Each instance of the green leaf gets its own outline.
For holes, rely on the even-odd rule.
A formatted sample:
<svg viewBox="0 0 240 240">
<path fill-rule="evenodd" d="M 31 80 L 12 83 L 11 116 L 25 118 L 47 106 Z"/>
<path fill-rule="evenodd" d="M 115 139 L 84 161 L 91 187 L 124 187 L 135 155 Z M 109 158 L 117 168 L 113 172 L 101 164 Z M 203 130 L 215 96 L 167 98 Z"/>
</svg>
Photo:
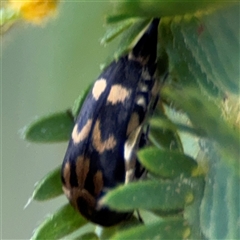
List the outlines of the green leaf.
<svg viewBox="0 0 240 240">
<path fill-rule="evenodd" d="M 239 82 L 239 67 L 238 61 L 239 57 L 237 53 L 239 48 L 239 36 L 238 31 L 239 27 L 235 24 L 238 20 L 239 13 L 237 4 L 231 3 L 229 7 L 210 12 L 199 12 L 194 15 L 186 15 L 181 17 L 167 18 L 162 19 L 160 28 L 161 44 L 165 46 L 170 62 L 170 71 L 184 87 L 195 87 L 204 92 L 206 96 L 216 98 L 223 97 L 226 90 L 238 94 L 240 89 Z"/>
<path fill-rule="evenodd" d="M 1 35 L 2 35 L 7 32 L 7 30 L 11 28 L 16 21 L 20 19 L 20 12 L 15 9 L 14 10 L 11 6 L 7 6 L 11 4 L 4 4 L 6 5 L 1 5 L 0 14 L 1 17 L 0 20 Z"/>
<path fill-rule="evenodd" d="M 202 71 L 201 67 L 198 62 L 198 59 L 193 58 L 193 53 L 189 50 L 185 43 L 185 40 L 182 34 L 181 30 L 181 26 L 184 22 L 181 17 L 176 17 L 172 19 L 174 20 L 165 19 L 161 22 L 160 35 L 163 36 L 162 43 L 165 47 L 169 57 L 170 65 L 170 71 L 174 77 L 178 79 L 179 83 L 186 87 L 190 86 L 206 92 L 209 96 L 217 97 L 219 94 L 219 89 L 210 81 L 208 79 L 209 76 L 204 72 Z M 195 34 L 191 34 L 197 39 L 197 29 L 200 28 L 196 23 L 195 30 Z M 190 21 L 191 24 L 194 21 Z M 193 78 L 196 81 L 192 81 Z"/>
<path fill-rule="evenodd" d="M 112 15 L 107 17 L 107 22 L 116 22 L 131 17 L 145 17 L 164 16 L 168 16 L 181 15 L 187 13 L 193 13 L 199 10 L 207 10 L 228 5 L 232 3 L 217 0 L 209 1 L 204 0 L 200 1 L 192 1 L 190 5 L 181 0 L 172 1 L 158 0 L 146 1 L 142 0 L 134 1 L 124 0 L 120 1 L 114 2 L 114 7 L 115 12 L 113 11 Z"/>
<path fill-rule="evenodd" d="M 32 199 L 39 201 L 42 201 L 51 199 L 63 194 L 62 187 L 60 172 L 61 171 L 61 167 L 59 167 L 54 170 L 46 175 L 43 179 L 36 184 L 32 197 Z"/>
<path fill-rule="evenodd" d="M 73 119 L 70 112 L 66 111 L 64 112 L 52 114 L 48 116 L 40 118 L 36 121 L 27 126 L 24 132 L 24 138 L 29 141 L 43 143 L 60 142 L 69 140 L 72 130 L 74 124 Z"/>
<path fill-rule="evenodd" d="M 220 109 L 216 107 L 215 103 L 206 98 L 199 92 L 195 89 L 191 88 L 184 88 L 184 95 L 181 89 L 174 89 L 167 87 L 161 92 L 165 97 L 169 97 L 171 99 L 188 114 L 189 117 L 194 126 L 201 131 L 203 131 L 209 139 L 214 140 L 218 144 L 218 148 L 226 157 L 227 162 L 236 170 L 234 171 L 239 171 L 238 167 L 239 165 L 239 129 L 234 130 L 231 125 L 227 120 L 223 118 L 223 115 Z"/>
<path fill-rule="evenodd" d="M 182 144 L 179 135 L 178 135 L 176 126 L 169 120 L 165 118 L 155 118 L 157 117 L 150 119 L 150 129 L 149 138 L 157 147 L 162 148 L 168 149 L 177 150 L 182 152 L 183 150 Z"/>
<path fill-rule="evenodd" d="M 134 24 L 131 26 L 125 31 L 124 32 L 122 36 L 122 41 L 121 41 L 117 50 L 116 52 L 115 50 L 114 58 L 117 59 L 124 54 L 126 54 L 132 48 L 135 43 L 136 39 L 138 39 L 139 34 L 144 30 L 149 22 L 149 19 L 138 19 L 135 24 Z"/>
<path fill-rule="evenodd" d="M 199 130 L 192 127 L 186 124 L 181 123 L 177 122 L 172 123 L 169 119 L 161 117 L 152 117 L 150 121 L 150 126 L 153 130 L 153 135 L 155 130 L 158 131 L 162 130 L 163 132 L 164 130 L 167 131 L 172 132 L 173 136 L 177 136 L 177 139 L 171 139 L 179 143 L 176 145 L 178 145 L 181 143 L 178 135 L 177 134 L 177 131 L 179 131 L 191 134 L 196 136 L 203 137 L 204 137 L 204 133 L 199 131 Z M 183 150 L 181 144 L 179 147 L 177 147 L 175 146 L 176 142 L 173 147 L 172 145 L 171 148 L 172 149 L 179 149 Z M 159 141 L 160 140 L 161 136 L 159 136 Z M 169 149 L 169 145 L 167 145 L 168 147 Z"/>
<path fill-rule="evenodd" d="M 206 183 L 204 193 L 204 197 L 201 204 L 201 216 L 200 214 L 201 222 L 201 227 L 204 234 L 208 239 L 240 239 L 239 227 L 237 223 L 240 218 L 240 207 L 239 176 L 235 174 L 234 170 L 226 164 L 228 159 L 223 159 L 214 148 L 213 144 L 209 141 L 206 141 L 204 151 L 208 153 L 210 169 L 208 174 L 206 177 Z"/>
<path fill-rule="evenodd" d="M 94 240 L 96 236 L 98 240 L 99 238 L 97 237 L 97 233 L 95 233 L 96 225 L 95 225 L 90 222 L 89 222 L 87 223 L 71 233 L 67 235 L 60 239 L 66 239 L 64 240 L 70 239 L 74 239 L 72 240 L 80 239 L 88 237 L 87 236 L 91 239 L 92 236 Z M 85 236 L 86 234 L 86 237 Z"/>
<path fill-rule="evenodd" d="M 94 233 L 85 233 L 85 234 L 77 236 L 74 238 L 72 239 L 75 240 L 98 240 L 99 239 L 97 235 Z"/>
<path fill-rule="evenodd" d="M 123 55 L 128 53 L 136 42 L 135 42 L 139 37 L 139 36 L 142 32 L 147 26 L 149 22 L 149 19 L 134 19 L 134 24 L 132 24 L 126 29 L 122 35 L 122 40 L 121 40 L 117 49 L 114 54 L 107 58 L 107 59 L 104 64 L 100 65 L 102 70 L 112 62 L 112 61 L 117 60 Z"/>
<path fill-rule="evenodd" d="M 183 209 L 185 205 L 191 203 L 194 199 L 194 191 L 202 189 L 202 182 L 201 178 L 197 179 L 193 179 L 183 178 L 181 179 L 177 178 L 173 181 L 167 180 L 163 180 L 157 181 L 155 180 L 151 181 L 133 182 L 123 186 L 120 186 L 115 189 L 107 194 L 103 199 L 101 203 L 109 206 L 109 207 L 119 211 L 131 211 L 134 209 L 139 209 L 158 210 L 167 212 L 171 212 L 172 210 Z"/>
<path fill-rule="evenodd" d="M 141 224 L 137 218 L 133 215 L 131 218 L 124 221 L 116 225 L 109 227 L 101 227 L 99 226 L 97 227 L 95 232 L 96 232 L 100 239 L 100 240 L 104 240 L 109 239 L 116 233 L 123 230 L 129 229 L 136 226 Z"/>
<path fill-rule="evenodd" d="M 189 177 L 192 176 L 193 171 L 197 169 L 197 163 L 190 157 L 183 154 L 179 152 L 169 151 L 165 150 L 161 150 L 157 148 L 147 148 L 139 151 L 138 153 L 138 157 L 140 161 L 146 169 L 153 173 L 165 178 L 174 178 L 179 176 L 182 174 Z"/>
<path fill-rule="evenodd" d="M 147 225 L 138 226 L 118 233 L 111 238 L 113 240 L 118 240 L 127 239 L 131 240 L 136 239 L 185 239 L 189 236 L 190 230 L 189 226 L 186 223 L 183 218 L 168 218 L 170 219 L 165 219 L 162 221 L 160 221 Z"/>
<path fill-rule="evenodd" d="M 87 219 L 86 221 L 77 211 L 76 212 L 70 204 L 66 204 L 68 205 L 65 205 L 52 215 L 47 218 L 35 231 L 34 234 L 31 239 L 33 240 L 38 239 L 59 239 L 73 232 L 74 231 L 87 223 Z"/>
<path fill-rule="evenodd" d="M 0 25 L 1 27 L 5 24 L 9 23 L 11 21 L 16 20 L 19 16 L 19 14 L 11 8 L 8 7 L 8 8 L 5 7 L 4 9 L 3 6 L 0 10 L 1 17 L 0 21 Z"/>
<path fill-rule="evenodd" d="M 124 31 L 130 27 L 130 26 L 136 22 L 136 19 L 128 19 L 115 25 L 113 25 L 109 26 L 105 34 L 101 40 L 101 44 L 105 44 L 111 41 Z"/>
</svg>

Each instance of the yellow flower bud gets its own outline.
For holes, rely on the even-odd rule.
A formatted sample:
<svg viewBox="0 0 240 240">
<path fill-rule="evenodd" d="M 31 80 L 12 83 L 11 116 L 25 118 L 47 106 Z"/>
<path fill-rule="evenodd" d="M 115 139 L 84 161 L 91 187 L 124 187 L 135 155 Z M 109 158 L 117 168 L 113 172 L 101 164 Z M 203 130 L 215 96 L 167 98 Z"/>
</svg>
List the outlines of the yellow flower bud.
<svg viewBox="0 0 240 240">
<path fill-rule="evenodd" d="M 13 0 L 9 0 L 10 6 L 21 15 L 24 19 L 28 21 L 36 24 L 40 24 L 44 19 L 45 18 L 49 16 L 53 16 L 56 10 L 58 0 L 23 0 L 19 1 Z"/>
</svg>

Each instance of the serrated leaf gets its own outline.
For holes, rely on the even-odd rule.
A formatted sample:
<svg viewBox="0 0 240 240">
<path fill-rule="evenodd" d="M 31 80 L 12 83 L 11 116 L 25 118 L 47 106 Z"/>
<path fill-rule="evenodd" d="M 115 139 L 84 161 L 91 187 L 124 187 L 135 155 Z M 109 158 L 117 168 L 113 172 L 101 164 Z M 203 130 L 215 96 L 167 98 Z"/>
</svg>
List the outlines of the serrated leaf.
<svg viewBox="0 0 240 240">
<path fill-rule="evenodd" d="M 161 150 L 157 148 L 148 148 L 140 150 L 137 155 L 139 160 L 143 165 L 146 169 L 155 174 L 165 178 L 173 178 L 177 177 L 181 175 L 188 176 L 192 176 L 193 171 L 197 168 L 197 163 L 190 157 L 183 154 L 179 152 L 170 151 L 166 150 Z"/>
<path fill-rule="evenodd" d="M 111 238 L 113 240 L 118 240 L 127 239 L 131 240 L 136 239 L 153 239 L 151 240 L 158 239 L 184 239 L 188 237 L 190 233 L 190 228 L 182 218 L 170 218 L 168 219 L 164 219 L 163 221 L 159 221 L 148 225 L 138 226 L 118 233 Z"/>
<path fill-rule="evenodd" d="M 181 78 L 180 80 L 183 85 L 191 86 L 197 88 L 202 91 L 205 91 L 206 94 L 212 97 L 218 97 L 222 92 L 213 82 L 209 80 L 209 77 L 207 73 L 203 71 L 198 61 L 188 47 L 185 42 L 185 38 L 182 32 L 183 32 L 181 25 L 185 23 L 185 22 L 190 23 L 195 26 L 194 27 L 195 32 L 191 34 L 196 37 L 194 38 L 199 38 L 198 31 L 201 27 L 201 23 L 191 16 L 190 20 L 185 17 L 175 17 L 173 21 L 172 21 L 170 25 L 171 31 L 173 35 L 172 37 L 174 40 L 173 45 L 177 45 L 175 47 L 176 51 L 172 54 L 176 55 L 174 57 L 175 64 L 179 64 L 179 60 L 181 63 L 181 67 L 176 67 L 177 73 Z M 178 41 L 175 43 L 175 39 Z M 194 81 L 191 80 L 194 79 Z"/>
<path fill-rule="evenodd" d="M 32 142 L 45 143 L 58 142 L 65 141 L 69 140 L 72 130 L 74 124 L 73 117 L 72 117 L 70 112 L 66 111 L 62 112 L 53 114 L 43 117 L 40 118 L 32 123 L 28 126 L 26 128 L 23 134 L 25 139 Z"/>
<path fill-rule="evenodd" d="M 154 180 L 153 181 L 133 182 L 123 186 L 120 186 L 115 189 L 107 194 L 102 200 L 102 204 L 105 204 L 114 209 L 120 211 L 131 211 L 138 208 L 142 209 L 155 210 L 165 211 L 166 212 L 178 209 L 182 209 L 188 204 L 194 200 L 194 191 L 202 189 L 201 183 L 199 186 L 199 179 L 180 179 L 178 178 L 173 181 L 169 180 L 162 180 L 158 181 Z"/>
<path fill-rule="evenodd" d="M 61 171 L 61 167 L 59 167 L 54 170 L 46 175 L 43 179 L 36 184 L 32 197 L 33 200 L 42 201 L 51 199 L 63 194 L 62 187 L 60 172 Z"/>
<path fill-rule="evenodd" d="M 167 18 L 162 19 L 160 28 L 161 42 L 165 47 L 169 58 L 171 68 L 170 70 L 182 85 L 186 86 L 197 87 L 207 95 L 214 98 L 223 97 L 226 90 L 238 94 L 240 89 L 239 82 L 239 68 L 238 64 L 239 40 L 239 27 L 235 24 L 238 20 L 239 13 L 237 4 L 231 3 L 228 7 L 205 12 L 199 12 L 194 15 L 186 15 L 181 17 Z"/>
<path fill-rule="evenodd" d="M 70 204 L 66 204 L 68 205 L 65 205 L 56 212 L 50 216 L 35 230 L 34 234 L 31 239 L 33 240 L 42 239 L 59 239 L 71 233 L 82 226 L 87 223 L 87 219 L 86 221 L 77 211 L 76 212 Z"/>
<path fill-rule="evenodd" d="M 126 1 L 122 1 L 114 2 L 115 14 L 113 13 L 107 17 L 107 22 L 116 22 L 131 17 L 143 17 L 164 16 L 169 16 L 180 15 L 188 13 L 193 13 L 199 10 L 209 10 L 210 9 L 224 6 L 229 5 L 229 2 L 223 2 L 218 0 L 210 1 L 192 1 L 191 4 L 186 4 L 186 2 L 180 0 L 172 1 L 157 0 L 149 1 L 140 0 L 138 1 L 130 1 L 124 0 Z"/>
<path fill-rule="evenodd" d="M 235 3 L 231 7 L 217 11 L 210 15 L 202 16 L 203 32 L 201 35 L 201 39 L 198 43 L 205 53 L 205 58 L 207 57 L 211 69 L 214 76 L 214 82 L 223 89 L 238 94 L 240 89 L 239 82 L 239 55 L 235 53 L 239 47 L 239 25 L 234 24 L 239 18 L 239 10 L 236 8 L 240 6 Z M 205 63 L 206 66 L 206 60 Z"/>
</svg>

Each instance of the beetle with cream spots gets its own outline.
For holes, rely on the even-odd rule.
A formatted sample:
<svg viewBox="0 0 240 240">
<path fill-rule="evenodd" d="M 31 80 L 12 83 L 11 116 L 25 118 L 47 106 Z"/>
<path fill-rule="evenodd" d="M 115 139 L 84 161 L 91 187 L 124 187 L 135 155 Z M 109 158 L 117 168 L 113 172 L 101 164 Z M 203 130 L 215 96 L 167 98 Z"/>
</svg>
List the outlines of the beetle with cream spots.
<svg viewBox="0 0 240 240">
<path fill-rule="evenodd" d="M 154 108 L 154 104 L 158 96 L 158 90 L 156 78 L 156 58 L 158 29 L 159 19 L 152 20 L 147 29 L 128 55 L 123 56 L 117 61 L 112 62 L 103 72 L 95 82 L 86 99 L 75 122 L 71 137 L 62 165 L 61 175 L 63 186 L 63 190 L 73 207 L 79 211 L 84 217 L 93 222 L 103 226 L 112 226 L 132 216 L 132 212 L 116 212 L 101 204 L 102 197 L 110 190 L 121 184 L 125 184 L 140 178 L 144 171 L 137 159 L 136 154 L 137 149 L 143 146 L 145 140 L 144 123 L 149 112 Z"/>
</svg>

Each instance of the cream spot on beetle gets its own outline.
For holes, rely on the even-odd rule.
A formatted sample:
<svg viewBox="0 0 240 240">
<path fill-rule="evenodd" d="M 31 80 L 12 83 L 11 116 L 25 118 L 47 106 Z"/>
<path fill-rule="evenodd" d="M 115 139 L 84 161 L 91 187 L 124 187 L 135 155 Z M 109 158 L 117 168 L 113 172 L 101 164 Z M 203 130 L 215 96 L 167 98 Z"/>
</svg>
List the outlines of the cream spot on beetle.
<svg viewBox="0 0 240 240">
<path fill-rule="evenodd" d="M 70 163 L 68 162 L 66 162 L 63 169 L 63 177 L 65 182 L 65 186 L 67 189 L 71 188 L 70 181 L 70 171 L 71 171 L 70 167 Z"/>
<path fill-rule="evenodd" d="M 100 122 L 98 119 L 95 124 L 92 137 L 93 139 L 93 145 L 96 150 L 100 153 L 103 153 L 104 151 L 113 149 L 116 145 L 117 141 L 116 140 L 112 134 L 104 141 L 102 141 L 100 127 Z"/>
<path fill-rule="evenodd" d="M 62 189 L 64 193 L 69 200 L 71 199 L 71 190 L 65 186 L 62 186 Z"/>
<path fill-rule="evenodd" d="M 85 181 L 87 177 L 87 175 L 89 171 L 90 164 L 90 160 L 88 158 L 84 158 L 84 156 L 78 156 L 76 162 L 76 173 L 78 182 L 78 186 L 80 189 L 84 187 Z"/>
<path fill-rule="evenodd" d="M 130 60 L 139 62 L 140 64 L 144 66 L 145 65 L 147 64 L 149 60 L 149 56 L 144 57 L 142 56 L 136 56 L 132 53 L 134 52 L 130 52 L 128 55 L 128 59 Z"/>
<path fill-rule="evenodd" d="M 145 110 L 146 106 L 146 101 L 144 97 L 142 96 L 138 96 L 136 100 L 136 104 L 144 108 Z"/>
<path fill-rule="evenodd" d="M 130 120 L 128 124 L 127 131 L 127 136 L 139 126 L 139 115 L 135 112 L 133 112 L 131 116 Z"/>
<path fill-rule="evenodd" d="M 107 84 L 106 79 L 102 78 L 98 80 L 94 83 L 94 85 L 92 90 L 92 94 L 95 99 L 96 100 L 100 99 L 99 98 L 106 88 Z"/>
<path fill-rule="evenodd" d="M 143 69 L 142 72 L 142 74 L 141 75 L 144 80 L 151 80 L 152 78 L 147 69 Z"/>
<path fill-rule="evenodd" d="M 141 82 L 140 84 L 139 82 L 139 90 L 142 92 L 148 92 L 149 90 L 147 85 Z"/>
<path fill-rule="evenodd" d="M 84 212 L 88 211 L 90 215 L 93 210 L 96 204 L 96 199 L 85 189 L 81 189 L 74 187 L 71 191 L 71 197 L 69 199 L 74 208 L 80 212 L 81 214 L 82 210 L 81 207 L 78 203 L 78 201 L 82 199 L 85 203 L 83 207 L 85 207 Z"/>
<path fill-rule="evenodd" d="M 124 152 L 125 170 L 126 173 L 125 178 L 125 183 L 127 183 L 133 180 L 135 171 L 136 161 L 136 148 L 138 144 L 138 143 L 142 128 L 142 126 L 140 126 L 136 128 L 136 130 L 131 133 L 128 138 L 124 145 Z"/>
<path fill-rule="evenodd" d="M 131 165 L 131 161 L 134 157 L 135 152 L 138 141 L 139 140 L 142 128 L 142 126 L 140 125 L 130 134 L 124 145 L 124 157 L 126 169 L 127 170 L 133 167 L 133 165 Z"/>
<path fill-rule="evenodd" d="M 79 132 L 78 129 L 78 124 L 75 125 L 73 130 L 72 133 L 72 139 L 75 145 L 76 144 L 77 144 L 84 140 L 88 135 L 90 131 L 92 124 L 92 119 L 89 119 L 87 122 Z"/>
<path fill-rule="evenodd" d="M 128 90 L 128 89 L 124 87 L 119 84 L 116 84 L 112 86 L 109 94 L 107 100 L 109 103 L 113 104 L 113 105 L 118 103 L 119 102 L 123 103 L 126 99 L 130 97 L 131 93 L 131 90 Z"/>
<path fill-rule="evenodd" d="M 160 86 L 158 82 L 159 81 L 155 81 L 154 85 L 151 92 L 153 96 L 155 96 L 156 97 L 159 92 L 159 88 Z"/>
<path fill-rule="evenodd" d="M 125 176 L 125 184 L 129 184 L 128 183 L 133 181 L 134 180 L 135 170 L 136 169 L 130 169 L 126 171 Z"/>
<path fill-rule="evenodd" d="M 95 196 L 98 196 L 101 192 L 103 188 L 103 176 L 101 171 L 99 169 L 93 177 L 94 191 Z"/>
</svg>

